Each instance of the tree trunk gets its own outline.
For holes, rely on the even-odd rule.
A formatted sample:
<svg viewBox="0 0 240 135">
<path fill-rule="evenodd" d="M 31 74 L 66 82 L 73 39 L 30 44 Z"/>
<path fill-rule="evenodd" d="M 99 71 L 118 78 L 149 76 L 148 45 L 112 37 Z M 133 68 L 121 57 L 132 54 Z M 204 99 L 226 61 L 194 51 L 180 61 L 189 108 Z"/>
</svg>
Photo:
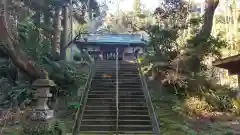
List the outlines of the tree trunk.
<svg viewBox="0 0 240 135">
<path fill-rule="evenodd" d="M 44 28 L 47 29 L 45 27 L 51 27 L 51 23 L 50 20 L 51 18 L 48 11 L 44 11 L 43 15 L 44 13 L 44 25 L 45 25 Z M 46 37 L 51 37 L 52 33 L 48 30 L 50 29 L 46 30 L 44 30 L 44 33 Z"/>
<path fill-rule="evenodd" d="M 57 58 L 55 57 L 58 56 L 57 50 L 60 44 L 61 30 L 60 31 L 61 23 L 61 17 L 60 13 L 61 9 L 62 8 L 58 7 L 55 9 L 55 14 L 53 20 L 53 24 L 54 32 L 52 40 L 52 53 L 53 57 Z"/>
<path fill-rule="evenodd" d="M 73 0 L 69 0 L 70 6 L 69 5 L 70 19 L 69 21 L 70 25 L 70 32 L 69 39 L 72 40 L 73 38 Z"/>
<path fill-rule="evenodd" d="M 92 21 L 92 11 L 91 4 L 91 0 L 88 0 L 87 6 L 88 8 L 88 17 L 89 21 L 88 19 L 89 23 Z"/>
<path fill-rule="evenodd" d="M 66 46 L 68 42 L 69 30 L 69 9 L 68 5 L 65 5 L 63 9 L 64 9 L 63 12 L 63 31 L 62 36 L 61 40 L 62 39 L 60 47 L 60 56 L 63 61 L 65 58 L 65 46 Z"/>
<path fill-rule="evenodd" d="M 228 16 L 227 11 L 228 13 L 228 8 L 227 4 L 229 3 L 225 2 L 226 7 L 225 5 L 224 19 L 225 23 L 224 22 L 225 30 L 225 37 L 227 41 L 229 40 L 228 35 Z"/>
<path fill-rule="evenodd" d="M 238 29 L 238 12 L 236 0 L 233 0 L 232 6 L 233 10 L 233 23 L 234 37 L 234 49 L 237 49 L 237 43 Z"/>
<path fill-rule="evenodd" d="M 199 39 L 203 39 L 205 40 L 210 36 L 212 29 L 213 23 L 213 19 L 215 11 L 219 3 L 219 0 L 205 0 L 206 6 L 206 7 L 204 15 L 204 19 L 202 27 L 200 31 L 196 36 L 195 38 Z"/>
<path fill-rule="evenodd" d="M 194 48 L 195 47 L 202 45 L 203 42 L 207 41 L 211 34 L 213 22 L 213 19 L 215 11 L 219 3 L 219 0 L 205 0 L 206 8 L 205 10 L 203 24 L 200 31 L 193 39 L 189 40 L 188 45 L 191 47 L 192 44 Z M 201 60 L 203 55 L 192 55 L 190 56 L 192 57 L 188 58 L 187 63 L 196 63 L 193 65 L 194 64 L 189 64 L 188 69 L 194 74 L 200 71 Z M 184 53 L 186 54 L 193 54 L 192 49 L 190 49 L 188 50 Z"/>
<path fill-rule="evenodd" d="M 13 64 L 22 72 L 24 73 L 33 80 L 40 78 L 46 78 L 47 76 L 47 74 L 44 69 L 41 69 L 32 61 L 20 50 L 19 43 L 14 38 L 12 31 L 9 27 L 11 24 L 9 17 L 8 8 L 7 10 L 8 4 L 8 0 L 1 0 L 0 6 L 2 13 L 1 11 L 0 20 L 0 29 L 1 33 L 0 34 L 0 38 L 1 42 L 3 42 L 4 47 Z"/>
</svg>

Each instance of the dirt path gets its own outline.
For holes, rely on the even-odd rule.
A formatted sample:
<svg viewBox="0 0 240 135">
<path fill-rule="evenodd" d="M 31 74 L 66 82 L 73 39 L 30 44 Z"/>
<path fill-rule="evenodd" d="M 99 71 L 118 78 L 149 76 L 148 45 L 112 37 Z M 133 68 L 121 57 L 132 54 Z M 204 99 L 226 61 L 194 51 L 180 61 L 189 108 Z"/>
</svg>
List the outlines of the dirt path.
<svg viewBox="0 0 240 135">
<path fill-rule="evenodd" d="M 240 119 L 238 118 L 235 119 L 237 120 L 225 121 L 214 121 L 214 122 L 208 119 L 192 119 L 188 120 L 189 126 L 193 129 L 199 133 L 199 135 L 205 135 L 207 131 L 208 132 L 211 134 L 212 133 L 214 135 L 240 135 Z"/>
</svg>

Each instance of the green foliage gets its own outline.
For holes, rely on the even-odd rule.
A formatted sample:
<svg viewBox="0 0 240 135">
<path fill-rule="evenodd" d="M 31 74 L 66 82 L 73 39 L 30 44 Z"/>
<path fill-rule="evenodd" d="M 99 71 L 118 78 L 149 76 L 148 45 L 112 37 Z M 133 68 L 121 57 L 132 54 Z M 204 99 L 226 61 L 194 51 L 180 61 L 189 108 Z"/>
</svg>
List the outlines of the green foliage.
<svg viewBox="0 0 240 135">
<path fill-rule="evenodd" d="M 210 111 L 211 109 L 215 109 L 208 101 L 208 99 L 203 97 L 190 97 L 186 99 L 188 100 L 182 99 L 177 95 L 174 95 L 168 91 L 173 88 L 161 86 L 161 89 L 157 88 L 153 89 L 155 90 L 150 89 L 151 98 L 153 103 L 154 108 L 155 106 L 155 111 L 160 124 L 161 134 L 168 135 L 196 135 L 200 134 L 207 135 L 225 135 L 235 132 L 228 128 L 229 127 L 224 127 L 218 123 L 212 123 L 206 122 L 209 120 L 207 119 L 197 119 L 191 118 L 186 115 L 186 111 L 188 114 L 192 110 L 188 109 L 191 108 L 198 111 L 203 112 Z M 183 107 L 185 106 L 183 105 L 189 105 L 189 108 Z"/>
<path fill-rule="evenodd" d="M 67 63 L 69 62 L 63 61 L 53 61 L 49 58 L 48 57 L 44 57 L 44 68 L 48 71 L 50 79 L 54 81 L 57 85 L 57 90 L 59 90 L 54 92 L 54 93 L 64 95 L 72 95 L 70 94 L 74 91 L 72 90 L 77 90 L 79 86 L 84 85 L 87 77 L 87 76 L 88 75 L 83 72 L 78 71 L 77 66 Z"/>
<path fill-rule="evenodd" d="M 87 24 L 77 24 L 76 27 L 75 33 L 76 35 L 80 33 L 87 33 Z"/>
<path fill-rule="evenodd" d="M 227 43 L 219 38 L 221 37 L 213 38 L 215 37 L 210 37 L 206 40 L 200 40 L 196 45 L 196 40 L 194 43 L 190 40 L 186 42 L 185 41 L 186 45 L 181 44 L 178 41 L 181 37 L 179 33 L 183 30 L 180 28 L 163 28 L 156 25 L 149 29 L 148 32 L 150 36 L 150 41 L 147 50 L 147 55 L 145 55 L 145 59 L 142 65 L 146 65 L 150 66 L 147 71 L 156 70 L 159 74 L 163 75 L 163 82 L 167 82 L 171 85 L 176 86 L 186 90 L 194 90 L 190 88 L 194 88 L 196 92 L 199 91 L 199 87 L 203 87 L 210 84 L 206 82 L 212 79 L 207 78 L 206 75 L 207 71 L 206 66 L 204 62 L 207 57 L 220 57 L 220 50 L 225 47 L 226 47 Z M 204 88 L 200 88 L 201 91 Z"/>
<path fill-rule="evenodd" d="M 50 39 L 49 39 L 46 34 L 45 36 L 43 30 L 39 28 L 37 28 L 31 19 L 27 19 L 19 24 L 19 34 L 21 38 L 22 48 L 23 46 L 23 51 L 27 53 L 33 60 L 37 62 L 37 64 L 46 69 L 50 77 L 60 88 L 64 88 L 68 85 L 72 85 L 76 80 L 76 69 L 68 63 L 63 61 L 55 61 L 49 53 L 51 48 Z"/>
<path fill-rule="evenodd" d="M 58 83 L 58 86 L 63 87 L 66 85 L 71 84 L 74 82 L 75 76 L 75 71 L 74 67 L 71 67 L 67 62 L 61 61 L 54 61 L 47 57 L 42 57 L 44 66 L 47 71 L 48 71 L 50 79 L 54 80 L 57 85 Z"/>
<path fill-rule="evenodd" d="M 156 25 L 150 28 L 148 32 L 150 36 L 150 38 L 149 47 L 153 48 L 157 56 L 158 55 L 168 57 L 167 53 L 173 52 L 176 48 L 177 45 L 176 40 L 178 36 L 177 33 L 177 31 L 173 29 L 163 29 Z"/>
<path fill-rule="evenodd" d="M 29 18 L 23 21 L 24 22 L 19 23 L 18 28 L 20 38 L 20 42 L 22 46 L 23 51 L 28 54 L 28 56 L 40 64 L 41 64 L 41 57 L 45 55 L 50 52 L 51 46 L 50 39 L 46 37 L 48 35 L 44 35 L 43 30 L 37 27 L 36 26 L 33 21 Z"/>
<path fill-rule="evenodd" d="M 48 72 L 49 76 L 57 85 L 57 92 L 55 89 L 53 92 L 54 96 L 60 93 L 65 95 L 71 93 L 71 90 L 79 88 L 79 84 L 85 84 L 86 75 L 82 73 L 78 74 L 77 68 L 70 64 L 64 61 L 54 61 L 49 53 L 51 48 L 50 39 L 44 34 L 43 29 L 36 27 L 36 26 L 31 18 L 27 18 L 27 19 L 23 21 L 18 24 L 18 32 L 22 49 L 27 55 L 31 60 L 35 61 L 37 65 L 43 67 Z M 0 70 L 1 68 L 0 77 L 4 77 L 0 82 L 1 86 L 0 91 L 0 102 L 2 107 L 9 107 L 13 106 L 20 105 L 26 101 L 29 103 L 32 99 L 34 99 L 33 95 L 33 91 L 32 91 L 30 86 L 28 80 L 22 80 L 26 78 L 19 78 L 21 82 L 18 82 L 17 79 L 18 74 L 17 70 L 8 59 L 1 59 L 0 64 L 1 62 Z"/>
<path fill-rule="evenodd" d="M 43 62 L 42 66 L 46 69 L 49 74 L 50 79 L 51 79 L 57 84 L 57 88 L 53 91 L 51 92 L 55 95 L 53 96 L 58 96 L 59 94 L 64 95 L 70 95 L 73 90 L 77 90 L 80 85 L 84 85 L 86 80 L 87 75 L 85 73 L 77 71 L 77 67 L 68 63 L 64 61 L 54 61 L 49 58 L 45 57 L 43 57 Z M 22 104 L 27 105 L 33 100 L 35 100 L 35 98 L 33 95 L 34 91 L 32 91 L 31 85 L 27 83 L 29 82 L 23 83 L 23 79 L 22 82 L 18 82 L 14 85 L 11 84 L 8 79 L 4 78 L 1 78 L 0 83 L 0 106 L 8 108 L 14 106 L 18 106 Z"/>
<path fill-rule="evenodd" d="M 64 135 L 64 129 L 63 124 L 59 121 L 57 121 L 53 123 L 49 129 L 47 122 L 46 124 L 42 124 L 36 125 L 33 127 L 23 127 L 22 132 L 21 130 L 21 135 Z"/>
<path fill-rule="evenodd" d="M 230 94 L 234 91 L 232 89 L 227 86 L 222 86 L 216 85 L 213 87 L 208 87 L 208 91 L 207 89 L 204 93 L 202 91 L 201 95 L 200 93 L 201 97 L 205 98 L 206 101 L 212 106 L 214 111 L 223 111 L 232 112 L 233 106 L 233 101 L 231 101 L 235 98 Z"/>
<path fill-rule="evenodd" d="M 15 106 L 19 106 L 23 104 L 25 105 L 30 103 L 30 102 L 33 98 L 32 92 L 28 84 L 22 84 L 20 83 L 14 86 L 11 85 L 6 79 L 2 78 L 0 80 L 0 106 L 4 108 L 15 107 Z"/>
<path fill-rule="evenodd" d="M 181 106 L 181 102 L 176 95 L 169 94 L 167 91 L 165 94 L 165 90 L 170 91 L 164 88 L 161 91 L 153 90 L 150 91 L 153 104 L 155 108 L 156 114 L 158 118 L 160 126 L 161 132 L 161 134 L 168 135 L 193 135 L 197 133 L 195 130 L 190 127 L 186 121 L 186 118 L 181 114 L 184 110 Z"/>
<path fill-rule="evenodd" d="M 74 103 L 70 103 L 68 107 L 70 109 L 76 109 L 80 108 L 81 104 L 80 106 L 79 102 L 72 102 Z"/>
<path fill-rule="evenodd" d="M 161 7 L 157 8 L 154 14 L 158 21 L 158 25 L 152 25 L 147 31 L 150 37 L 150 40 L 146 50 L 146 54 L 143 58 L 142 66 L 147 67 L 145 71 L 148 75 L 152 75 L 153 78 L 159 81 L 166 86 L 170 87 L 169 92 L 176 95 L 180 98 L 184 98 L 190 95 L 198 96 L 200 99 L 196 102 L 190 101 L 197 104 L 188 106 L 195 107 L 195 110 L 200 107 L 200 110 L 215 111 L 231 111 L 233 107 L 232 99 L 227 95 L 217 95 L 217 89 L 221 89 L 215 85 L 216 82 L 213 77 L 209 75 L 209 67 L 206 63 L 207 58 L 218 58 L 221 56 L 220 49 L 226 48 L 228 44 L 223 40 L 220 35 L 214 37 L 210 36 L 211 37 L 198 38 L 199 28 L 202 20 L 203 19 L 197 16 L 187 20 L 188 11 L 187 3 L 173 0 L 174 1 L 166 1 Z"/>
<path fill-rule="evenodd" d="M 192 116 L 197 114 L 199 114 L 197 115 L 202 114 L 207 112 L 211 112 L 212 110 L 212 106 L 207 103 L 209 102 L 206 102 L 206 100 L 198 98 L 199 97 L 190 97 L 185 100 L 185 104 L 184 105 L 186 109 L 186 113 L 190 113 L 188 114 Z"/>
<path fill-rule="evenodd" d="M 204 57 L 212 55 L 210 56 L 220 57 L 221 55 L 220 50 L 227 47 L 227 42 L 223 40 L 222 40 L 220 36 L 217 37 L 210 37 L 205 41 L 200 39 L 194 40 L 189 40 L 189 44 L 186 49 L 187 49 L 186 54 L 186 55 L 190 56 L 193 55 L 197 55 L 200 59 L 202 62 Z"/>
<path fill-rule="evenodd" d="M 50 130 L 50 135 L 63 135 L 64 133 L 63 129 L 64 131 L 64 128 L 60 121 L 56 121 L 52 126 Z"/>
</svg>

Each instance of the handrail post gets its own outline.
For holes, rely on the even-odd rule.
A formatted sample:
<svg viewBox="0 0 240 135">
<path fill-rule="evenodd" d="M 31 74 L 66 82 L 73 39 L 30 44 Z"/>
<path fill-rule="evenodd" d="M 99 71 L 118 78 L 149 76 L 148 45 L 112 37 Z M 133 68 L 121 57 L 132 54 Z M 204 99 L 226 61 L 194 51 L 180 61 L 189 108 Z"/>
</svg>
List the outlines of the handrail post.
<svg viewBox="0 0 240 135">
<path fill-rule="evenodd" d="M 118 102 L 119 98 L 118 100 L 119 94 L 118 90 L 119 91 L 118 89 L 119 87 L 118 72 L 119 68 L 118 57 L 118 48 L 116 48 L 116 135 L 118 135 L 118 126 L 119 112 L 119 103 Z"/>
<path fill-rule="evenodd" d="M 85 86 L 83 93 L 81 96 L 80 101 L 80 105 L 83 105 L 79 107 L 76 113 L 76 114 L 73 127 L 72 135 L 77 135 L 79 131 L 82 119 L 83 113 L 85 109 L 85 106 L 87 99 L 88 92 L 91 85 L 92 79 L 92 75 L 93 77 L 95 67 L 94 63 L 92 63 L 86 62 L 86 63 L 89 67 L 90 69 L 87 80 Z"/>
</svg>

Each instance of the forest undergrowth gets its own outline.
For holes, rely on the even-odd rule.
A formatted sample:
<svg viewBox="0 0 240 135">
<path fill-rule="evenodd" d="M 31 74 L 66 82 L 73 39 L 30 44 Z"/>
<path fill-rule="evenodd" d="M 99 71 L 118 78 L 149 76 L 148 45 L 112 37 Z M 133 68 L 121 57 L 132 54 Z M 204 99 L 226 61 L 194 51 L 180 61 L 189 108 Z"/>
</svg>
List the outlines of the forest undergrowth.
<svg viewBox="0 0 240 135">
<path fill-rule="evenodd" d="M 191 97 L 182 97 L 176 94 L 172 94 L 168 88 L 161 86 L 155 82 L 153 83 L 149 86 L 153 104 L 158 119 L 161 132 L 164 135 L 232 135 L 239 134 L 239 123 L 239 119 L 237 115 L 233 116 L 225 116 L 221 114 L 218 118 L 212 118 L 207 116 L 207 112 L 209 113 L 213 111 L 209 110 L 210 104 L 203 100 L 199 100 L 199 98 Z M 188 108 L 186 108 L 186 104 L 192 105 Z M 202 112 L 205 112 L 205 117 L 204 115 Z"/>
</svg>

